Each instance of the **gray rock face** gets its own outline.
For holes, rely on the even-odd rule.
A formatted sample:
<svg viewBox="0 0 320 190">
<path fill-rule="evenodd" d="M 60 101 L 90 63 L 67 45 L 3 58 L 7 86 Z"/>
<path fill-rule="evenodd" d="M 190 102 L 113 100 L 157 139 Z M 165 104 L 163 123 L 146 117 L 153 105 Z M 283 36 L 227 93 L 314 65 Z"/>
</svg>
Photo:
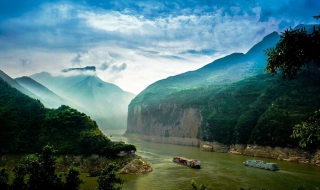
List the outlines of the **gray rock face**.
<svg viewBox="0 0 320 190">
<path fill-rule="evenodd" d="M 199 142 L 197 138 L 202 119 L 201 113 L 200 109 L 194 108 L 178 109 L 176 105 L 172 104 L 164 104 L 157 107 L 149 107 L 142 105 L 135 105 L 129 106 L 128 119 L 128 125 L 126 135 L 137 134 L 142 140 L 161 143 L 175 144 L 184 145 L 195 146 L 199 146 Z M 165 117 L 159 118 L 160 113 Z"/>
</svg>

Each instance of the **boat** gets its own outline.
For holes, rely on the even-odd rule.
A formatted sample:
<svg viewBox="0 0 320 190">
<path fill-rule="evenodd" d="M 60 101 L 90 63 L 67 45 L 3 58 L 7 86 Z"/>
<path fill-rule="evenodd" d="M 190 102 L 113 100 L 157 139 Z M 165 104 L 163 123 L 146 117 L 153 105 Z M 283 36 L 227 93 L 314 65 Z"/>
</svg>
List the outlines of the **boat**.
<svg viewBox="0 0 320 190">
<path fill-rule="evenodd" d="M 201 168 L 200 161 L 193 159 L 188 159 L 184 157 L 179 156 L 175 156 L 172 161 L 176 163 L 180 163 L 179 164 L 193 168 L 199 169 Z"/>
<path fill-rule="evenodd" d="M 243 161 L 244 165 L 252 167 L 264 169 L 269 170 L 275 171 L 279 170 L 277 163 L 273 163 L 267 162 L 260 160 L 246 160 L 244 163 Z"/>
</svg>

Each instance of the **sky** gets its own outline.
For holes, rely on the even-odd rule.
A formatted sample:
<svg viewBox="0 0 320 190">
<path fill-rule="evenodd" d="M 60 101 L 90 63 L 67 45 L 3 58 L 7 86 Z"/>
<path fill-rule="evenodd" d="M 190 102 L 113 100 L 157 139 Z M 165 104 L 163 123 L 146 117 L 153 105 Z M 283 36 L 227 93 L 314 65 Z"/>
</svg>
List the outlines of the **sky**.
<svg viewBox="0 0 320 190">
<path fill-rule="evenodd" d="M 58 0 L 1 0 L 0 5 L 0 69 L 13 78 L 30 75 L 44 71 L 56 74 L 67 68 L 77 68 L 89 66 L 96 66 L 96 74 L 104 81 L 115 84 L 126 91 L 137 94 L 154 82 L 178 74 L 198 69 L 218 58 L 222 57 L 234 52 L 240 52 L 245 53 L 265 36 L 274 31 L 281 32 L 290 27 L 294 27 L 299 24 L 309 24 L 320 23 L 311 17 L 320 14 L 320 0 L 181 0 L 82 0 L 76 1 Z"/>
</svg>

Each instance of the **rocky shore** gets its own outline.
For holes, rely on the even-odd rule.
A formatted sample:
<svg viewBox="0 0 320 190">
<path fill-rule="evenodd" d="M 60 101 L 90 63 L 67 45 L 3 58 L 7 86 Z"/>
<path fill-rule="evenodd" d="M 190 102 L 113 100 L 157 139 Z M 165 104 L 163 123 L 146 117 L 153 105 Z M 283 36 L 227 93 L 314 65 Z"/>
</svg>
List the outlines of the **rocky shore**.
<svg viewBox="0 0 320 190">
<path fill-rule="evenodd" d="M 221 144 L 216 142 L 203 142 L 203 140 L 200 144 L 200 148 L 204 151 L 208 151 L 226 153 L 258 157 L 272 158 L 273 159 L 292 162 L 304 163 L 311 164 L 316 166 L 320 166 L 320 150 L 315 152 L 311 152 L 304 150 L 296 148 L 271 147 L 269 146 L 246 145 L 237 144 L 228 146 L 228 145 Z"/>
<path fill-rule="evenodd" d="M 118 173 L 121 174 L 145 174 L 153 171 L 152 167 L 145 161 L 141 158 L 136 158 L 132 160 L 126 165 L 121 169 L 120 169 Z"/>
</svg>

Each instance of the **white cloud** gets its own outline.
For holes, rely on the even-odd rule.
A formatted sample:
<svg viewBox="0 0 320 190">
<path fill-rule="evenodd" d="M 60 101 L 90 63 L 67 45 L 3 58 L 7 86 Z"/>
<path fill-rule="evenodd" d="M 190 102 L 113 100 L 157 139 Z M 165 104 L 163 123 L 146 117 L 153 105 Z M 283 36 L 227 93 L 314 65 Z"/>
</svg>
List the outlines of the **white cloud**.
<svg viewBox="0 0 320 190">
<path fill-rule="evenodd" d="M 159 2 L 151 6 L 150 2 L 137 2 L 139 10 L 129 7 L 114 9 L 106 9 L 99 7 L 69 2 L 57 3 L 44 3 L 40 6 L 16 18 L 10 18 L 0 24 L 0 42 L 0 68 L 14 77 L 45 71 L 58 73 L 63 69 L 75 66 L 86 66 L 91 65 L 96 66 L 98 75 L 107 82 L 111 82 L 126 90 L 137 94 L 142 90 L 155 81 L 188 71 L 197 69 L 219 57 L 235 52 L 245 52 L 269 33 L 282 30 L 289 23 L 300 24 L 299 19 L 286 17 L 283 12 L 279 18 L 275 15 L 268 16 L 272 10 L 264 1 L 261 5 L 245 1 L 236 3 L 232 2 L 224 5 L 217 4 L 216 6 L 200 4 L 188 7 L 170 2 Z M 280 4 L 274 4 L 276 13 L 283 9 L 284 5 Z M 166 7 L 170 3 L 170 8 Z"/>
</svg>

